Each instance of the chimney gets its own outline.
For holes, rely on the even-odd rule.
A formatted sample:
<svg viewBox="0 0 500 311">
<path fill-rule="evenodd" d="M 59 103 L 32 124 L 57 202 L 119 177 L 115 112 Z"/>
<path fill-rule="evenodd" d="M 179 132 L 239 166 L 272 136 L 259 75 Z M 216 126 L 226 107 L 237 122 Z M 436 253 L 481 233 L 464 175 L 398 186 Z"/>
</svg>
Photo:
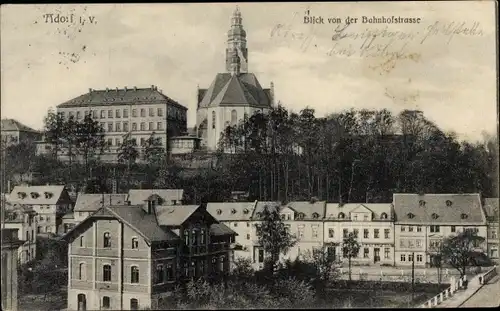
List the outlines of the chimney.
<svg viewBox="0 0 500 311">
<path fill-rule="evenodd" d="M 116 88 L 116 92 L 118 92 L 119 88 L 117 86 Z"/>
<path fill-rule="evenodd" d="M 127 90 L 127 87 L 125 85 L 124 89 L 126 93 Z"/>
<path fill-rule="evenodd" d="M 153 85 L 151 85 L 151 89 L 154 90 L 155 88 L 155 86 Z"/>
<path fill-rule="evenodd" d="M 137 87 L 135 85 L 134 87 L 134 91 L 137 91 Z"/>
<path fill-rule="evenodd" d="M 89 88 L 89 93 L 92 93 L 93 89 L 91 88 Z"/>
</svg>

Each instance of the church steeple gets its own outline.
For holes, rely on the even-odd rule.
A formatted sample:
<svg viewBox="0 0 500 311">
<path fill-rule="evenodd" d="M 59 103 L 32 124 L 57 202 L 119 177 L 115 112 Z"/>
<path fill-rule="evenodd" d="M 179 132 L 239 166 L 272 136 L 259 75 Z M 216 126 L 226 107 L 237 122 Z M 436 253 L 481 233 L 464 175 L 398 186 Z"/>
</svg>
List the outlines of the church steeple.
<svg viewBox="0 0 500 311">
<path fill-rule="evenodd" d="M 246 45 L 246 33 L 244 29 L 243 29 L 241 13 L 238 6 L 237 6 L 232 16 L 231 21 L 231 27 L 228 33 L 227 45 L 226 52 L 226 71 L 230 72 L 234 72 L 235 68 L 238 67 L 238 72 L 247 72 L 248 53 Z M 240 64 L 234 64 L 237 60 Z M 233 57 L 236 52 L 237 57 Z"/>
</svg>

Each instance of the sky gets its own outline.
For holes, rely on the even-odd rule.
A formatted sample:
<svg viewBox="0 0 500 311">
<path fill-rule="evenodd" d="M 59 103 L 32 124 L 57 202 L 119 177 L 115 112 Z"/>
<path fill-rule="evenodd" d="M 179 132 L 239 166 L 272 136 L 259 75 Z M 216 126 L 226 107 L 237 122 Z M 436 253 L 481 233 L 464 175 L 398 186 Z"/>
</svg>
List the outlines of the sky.
<svg viewBox="0 0 500 311">
<path fill-rule="evenodd" d="M 419 109 L 443 130 L 456 132 L 459 138 L 475 141 L 481 139 L 484 131 L 494 135 L 497 131 L 497 96 L 494 2 L 433 2 L 361 3 L 239 3 L 248 42 L 248 71 L 255 73 L 263 87 L 269 87 L 270 81 L 274 82 L 276 100 L 289 109 L 297 112 L 308 106 L 315 109 L 318 117 L 348 109 L 388 109 L 395 113 L 405 109 Z M 225 50 L 231 15 L 237 4 L 197 4 L 22 5 L 1 5 L 1 118 L 14 118 L 31 127 L 41 129 L 48 109 L 94 89 L 158 86 L 162 92 L 188 108 L 188 126 L 195 126 L 197 86 L 207 89 L 217 73 L 225 71 Z M 362 16 L 394 16 L 421 19 L 420 23 L 392 24 L 362 23 Z M 74 17 L 67 23 L 51 23 L 46 14 Z M 323 18 L 323 24 L 304 24 L 305 14 Z M 346 17 L 357 17 L 358 21 L 343 29 Z M 339 17 L 342 23 L 328 24 L 328 17 Z M 368 31 L 378 36 L 362 36 Z"/>
</svg>

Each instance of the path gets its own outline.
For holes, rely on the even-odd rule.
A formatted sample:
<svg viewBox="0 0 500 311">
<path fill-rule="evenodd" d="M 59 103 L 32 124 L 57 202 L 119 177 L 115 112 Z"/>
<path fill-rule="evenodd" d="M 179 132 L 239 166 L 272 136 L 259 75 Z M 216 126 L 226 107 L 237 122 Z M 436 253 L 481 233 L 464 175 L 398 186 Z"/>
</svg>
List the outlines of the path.
<svg viewBox="0 0 500 311">
<path fill-rule="evenodd" d="M 500 275 L 497 275 L 486 284 L 476 293 L 471 297 L 463 304 L 459 308 L 465 308 L 469 307 L 473 308 L 480 307 L 498 307 L 500 304 Z"/>
</svg>

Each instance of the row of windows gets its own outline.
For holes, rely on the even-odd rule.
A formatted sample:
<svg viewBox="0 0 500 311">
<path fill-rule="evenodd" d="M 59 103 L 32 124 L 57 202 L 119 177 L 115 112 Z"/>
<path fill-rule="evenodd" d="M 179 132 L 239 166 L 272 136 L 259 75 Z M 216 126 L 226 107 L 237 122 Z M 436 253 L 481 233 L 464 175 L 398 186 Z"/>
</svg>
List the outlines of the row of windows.
<svg viewBox="0 0 500 311">
<path fill-rule="evenodd" d="M 415 227 L 413 226 L 408 226 L 408 228 L 406 226 L 401 226 L 400 230 L 402 231 L 400 232 L 406 232 L 407 230 L 405 229 L 409 229 L 408 230 L 408 232 L 414 232 Z M 416 226 L 416 232 L 422 232 L 422 226 Z M 431 228 L 433 227 L 437 227 L 437 231 L 430 231 L 433 232 L 439 232 L 439 226 L 431 226 Z M 436 228 L 431 229 L 433 230 Z"/>
<path fill-rule="evenodd" d="M 373 229 L 373 238 L 376 239 L 380 238 L 380 229 Z M 363 232 L 363 238 L 367 239 L 370 238 L 369 229 L 364 229 Z M 384 229 L 384 238 L 386 239 L 390 239 L 390 229 Z M 349 230 L 347 229 L 343 229 L 343 238 L 347 238 L 349 234 Z M 334 237 L 334 229 L 330 228 L 329 231 L 329 237 L 332 238 Z M 359 234 L 359 229 L 354 229 L 353 232 L 356 238 Z"/>
<path fill-rule="evenodd" d="M 103 234 L 103 248 L 111 248 L 112 246 L 111 239 L 111 235 L 108 231 Z M 138 249 L 139 247 L 139 239 L 136 237 L 132 237 L 130 241 L 131 241 L 130 245 L 131 249 Z M 83 236 L 80 236 L 79 245 L 81 247 L 85 247 L 85 236 L 81 235 Z M 167 243 L 161 243 L 158 249 L 166 249 L 171 247 L 172 246 Z"/>
<path fill-rule="evenodd" d="M 109 296 L 103 296 L 102 299 L 102 303 L 101 308 L 104 309 L 109 309 L 111 305 L 111 300 Z M 131 298 L 130 301 L 130 310 L 138 310 L 139 308 L 138 300 L 135 298 Z M 81 301 L 80 295 L 84 295 L 82 294 L 80 294 L 78 300 L 79 298 L 79 302 L 81 305 L 80 299 Z"/>
<path fill-rule="evenodd" d="M 115 138 L 113 141 L 113 138 L 108 138 L 107 141 L 107 145 L 110 146 L 121 146 L 122 142 L 123 141 L 119 138 Z M 140 137 L 140 145 L 143 146 L 146 144 L 146 138 L 142 137 L 141 139 Z M 137 146 L 137 138 L 131 138 L 132 144 L 135 146 Z M 163 141 L 161 137 L 157 137 L 158 141 L 158 143 L 162 145 L 163 143 Z"/>
<path fill-rule="evenodd" d="M 412 248 L 418 248 L 422 247 L 422 241 L 421 239 L 417 239 L 415 240 L 411 239 L 405 240 L 407 239 L 401 239 L 400 242 L 400 247 L 403 248 L 407 248 L 405 247 Z M 432 241 L 431 243 L 431 248 L 432 246 Z"/>
<path fill-rule="evenodd" d="M 361 250 L 363 253 L 363 258 L 369 258 L 369 256 L 370 252 L 368 247 L 364 247 L 359 249 L 358 254 L 354 254 L 354 257 L 357 258 L 357 257 L 361 257 Z M 390 259 L 391 249 L 389 248 L 384 248 L 384 259 Z M 380 259 L 379 249 L 374 249 L 374 257 L 378 257 L 375 259 Z M 346 248 L 344 251 L 343 249 L 343 257 L 347 258 L 348 256 L 348 252 Z"/>
<path fill-rule="evenodd" d="M 131 130 L 131 131 L 138 131 L 137 123 L 133 122 L 130 130 L 129 126 L 129 122 L 124 121 L 126 122 L 108 122 L 106 128 L 106 123 L 102 122 L 101 121 L 100 125 L 105 132 L 127 132 Z M 163 130 L 163 122 L 156 122 L 156 129 L 155 127 L 155 123 L 153 122 L 148 122 L 147 127 L 146 126 L 146 122 L 142 122 L 140 123 L 139 124 L 140 128 L 139 126 L 140 131 L 144 131 Z"/>
<path fill-rule="evenodd" d="M 184 241 L 185 245 L 205 245 L 206 241 L 206 233 L 205 229 L 193 229 L 190 234 L 190 230 L 184 230 Z"/>
<path fill-rule="evenodd" d="M 405 261 L 412 262 L 414 260 L 413 255 L 414 254 L 401 254 L 400 257 L 400 261 L 403 262 L 407 262 Z M 416 262 L 422 262 L 423 260 L 423 255 L 419 254 L 416 257 Z"/>
<path fill-rule="evenodd" d="M 81 119 L 85 116 L 90 115 L 94 119 L 116 118 L 129 118 L 128 109 L 110 109 L 108 110 L 85 110 L 82 115 L 82 111 L 71 111 L 68 113 L 68 117 L 76 117 L 76 119 Z M 148 108 L 148 117 L 155 117 L 155 108 Z M 156 116 L 161 117 L 163 116 L 163 108 L 156 108 Z M 146 109 L 142 107 L 139 111 L 140 113 L 140 117 L 146 117 Z M 139 117 L 137 109 L 132 109 L 132 117 Z M 60 112 L 60 114 L 64 119 L 66 116 L 65 112 Z"/>
<path fill-rule="evenodd" d="M 175 148 L 189 148 L 194 147 L 194 142 L 191 140 L 186 141 L 182 140 L 175 140 L 172 142 L 172 146 Z"/>
</svg>

